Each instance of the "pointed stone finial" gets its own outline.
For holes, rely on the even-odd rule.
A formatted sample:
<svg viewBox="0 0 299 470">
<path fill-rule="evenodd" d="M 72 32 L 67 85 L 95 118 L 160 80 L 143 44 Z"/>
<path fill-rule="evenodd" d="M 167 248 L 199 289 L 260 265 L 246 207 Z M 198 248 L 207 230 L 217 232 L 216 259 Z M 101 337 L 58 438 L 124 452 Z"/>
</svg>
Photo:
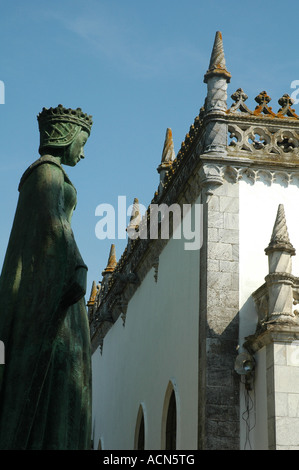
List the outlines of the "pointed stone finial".
<svg viewBox="0 0 299 470">
<path fill-rule="evenodd" d="M 160 192 L 163 188 L 163 183 L 167 172 L 170 168 L 172 164 L 175 159 L 175 155 L 174 148 L 172 130 L 169 128 L 167 128 L 166 133 L 163 149 L 162 155 L 161 162 L 157 169 L 157 170 L 160 175 L 160 182 L 159 190 Z"/>
<path fill-rule="evenodd" d="M 295 110 L 291 107 L 294 103 L 295 102 L 288 94 L 284 94 L 278 101 L 278 102 L 281 106 L 282 107 L 278 110 L 277 117 L 282 117 L 286 116 L 298 119 L 299 116 L 296 114 Z"/>
<path fill-rule="evenodd" d="M 269 273 L 265 278 L 268 294 L 267 298 L 268 306 L 267 323 L 294 323 L 298 324 L 299 317 L 293 310 L 293 300 L 294 278 L 292 275 L 292 262 L 291 257 L 295 254 L 295 250 L 290 241 L 286 223 L 285 213 L 283 204 L 279 204 L 276 218 L 269 246 L 264 250 L 268 256 L 269 266 Z"/>
<path fill-rule="evenodd" d="M 231 107 L 229 111 L 232 114 L 237 112 L 238 111 L 245 113 L 252 114 L 252 111 L 246 106 L 245 102 L 248 98 L 247 94 L 244 92 L 242 88 L 238 88 L 231 96 L 231 97 L 235 102 Z"/>
<path fill-rule="evenodd" d="M 286 222 L 285 213 L 283 204 L 279 204 L 276 218 L 272 233 L 271 239 L 269 244 L 265 251 L 266 255 L 274 251 L 285 252 L 289 253 L 291 255 L 295 255 L 295 250 L 293 246 L 290 241 L 287 227 Z"/>
<path fill-rule="evenodd" d="M 210 113 L 219 112 L 224 114 L 227 110 L 227 87 L 231 77 L 230 73 L 227 71 L 225 62 L 221 32 L 217 31 L 212 52 L 209 68 L 204 77 L 204 82 L 207 83 L 207 94 L 205 102 L 205 111 L 207 116 Z M 216 123 L 209 122 L 207 126 L 205 148 L 205 152 L 215 152 L 223 154 L 226 154 L 227 138 L 227 133 L 222 123 L 214 122 Z"/>
<path fill-rule="evenodd" d="M 260 114 L 271 115 L 272 117 L 276 117 L 276 115 L 272 110 L 272 108 L 268 105 L 271 100 L 270 96 L 268 95 L 266 91 L 262 91 L 255 99 L 255 100 L 258 104 L 253 112 L 254 115 L 262 115 Z"/>
<path fill-rule="evenodd" d="M 134 198 L 132 210 L 129 224 L 126 230 L 130 238 L 135 239 L 138 235 L 136 232 L 140 224 L 141 220 L 140 210 L 139 206 L 139 202 L 138 198 Z"/>
<path fill-rule="evenodd" d="M 166 163 L 172 163 L 172 162 L 175 158 L 175 156 L 173 140 L 172 130 L 169 128 L 167 128 L 166 133 L 163 150 L 162 155 L 161 164 Z"/>
<path fill-rule="evenodd" d="M 91 291 L 90 297 L 88 303 L 87 301 L 87 306 L 89 307 L 94 305 L 98 291 L 98 289 L 97 285 L 95 281 L 93 281 Z"/>
<path fill-rule="evenodd" d="M 115 249 L 115 245 L 113 244 L 112 243 L 110 251 L 107 265 L 105 269 L 102 273 L 103 277 L 105 274 L 109 274 L 113 272 L 117 264 Z"/>
<path fill-rule="evenodd" d="M 219 75 L 226 78 L 228 83 L 230 82 L 231 74 L 227 71 L 225 59 L 223 46 L 222 35 L 220 31 L 217 31 L 216 34 L 210 61 L 209 68 L 204 77 L 204 82 L 207 83 L 207 81 L 210 77 Z"/>
<path fill-rule="evenodd" d="M 163 149 L 162 155 L 161 162 L 157 170 L 159 174 L 170 167 L 175 158 L 172 130 L 169 128 L 167 128 L 166 133 Z"/>
</svg>

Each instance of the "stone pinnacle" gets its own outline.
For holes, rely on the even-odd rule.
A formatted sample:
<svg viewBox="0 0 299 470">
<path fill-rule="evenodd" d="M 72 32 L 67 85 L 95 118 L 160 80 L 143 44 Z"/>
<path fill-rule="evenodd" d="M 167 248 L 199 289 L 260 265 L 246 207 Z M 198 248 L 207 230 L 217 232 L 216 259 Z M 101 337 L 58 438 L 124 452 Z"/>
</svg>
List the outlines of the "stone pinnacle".
<svg viewBox="0 0 299 470">
<path fill-rule="evenodd" d="M 227 70 L 226 65 L 223 46 L 222 35 L 220 31 L 217 31 L 215 38 L 212 52 L 208 71 L 207 72 L 204 77 L 204 82 L 207 83 L 208 78 L 219 75 L 224 76 L 229 83 L 231 75 Z"/>
<path fill-rule="evenodd" d="M 113 272 L 115 268 L 117 263 L 115 249 L 115 245 L 113 244 L 112 243 L 110 251 L 107 265 L 105 269 L 102 273 L 102 275 Z"/>
<path fill-rule="evenodd" d="M 141 219 L 139 206 L 139 202 L 138 198 L 134 198 L 132 210 L 129 224 L 127 228 L 127 231 L 132 230 L 139 226 Z"/>
<path fill-rule="evenodd" d="M 270 242 L 268 246 L 265 250 L 266 254 L 272 251 L 286 251 L 293 255 L 295 254 L 295 250 L 293 246 L 290 241 L 286 223 L 286 219 L 285 215 L 284 206 L 283 204 L 279 204 L 275 222 L 273 229 L 271 238 Z"/>
<path fill-rule="evenodd" d="M 97 284 L 94 280 L 92 284 L 91 292 L 89 300 L 87 304 L 87 306 L 90 306 L 94 304 L 98 290 Z"/>
<path fill-rule="evenodd" d="M 173 142 L 172 131 L 170 128 L 167 128 L 166 133 L 164 145 L 162 155 L 161 163 L 165 163 L 173 161 L 175 157 L 174 146 Z"/>
</svg>

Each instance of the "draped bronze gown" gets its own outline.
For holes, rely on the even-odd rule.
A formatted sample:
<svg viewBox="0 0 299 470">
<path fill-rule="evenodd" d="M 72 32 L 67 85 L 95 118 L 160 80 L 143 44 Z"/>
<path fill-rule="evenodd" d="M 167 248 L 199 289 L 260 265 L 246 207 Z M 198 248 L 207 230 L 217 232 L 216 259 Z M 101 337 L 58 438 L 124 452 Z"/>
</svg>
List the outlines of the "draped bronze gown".
<svg viewBox="0 0 299 470">
<path fill-rule="evenodd" d="M 86 268 L 76 244 L 71 227 L 71 217 L 76 204 L 76 191 L 60 164 L 52 156 L 42 156 L 25 172 L 20 182 L 18 203 L 0 279 L 0 339 L 5 343 L 5 365 L 0 366 L 0 449 L 90 449 L 91 407 L 91 374 L 89 329 L 84 297 L 65 304 L 63 300 L 77 269 Z"/>
</svg>

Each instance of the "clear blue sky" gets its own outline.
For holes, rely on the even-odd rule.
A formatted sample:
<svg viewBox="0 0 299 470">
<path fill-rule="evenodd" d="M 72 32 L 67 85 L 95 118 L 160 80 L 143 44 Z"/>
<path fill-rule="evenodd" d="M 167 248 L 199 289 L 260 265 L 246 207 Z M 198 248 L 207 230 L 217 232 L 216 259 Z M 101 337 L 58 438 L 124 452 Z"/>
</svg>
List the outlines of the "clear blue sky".
<svg viewBox="0 0 299 470">
<path fill-rule="evenodd" d="M 115 242 L 118 259 L 126 245 L 123 240 L 98 240 L 95 235 L 95 226 L 98 219 L 95 215 L 97 204 L 108 203 L 117 206 L 117 196 L 127 196 L 128 206 L 136 196 L 145 207 L 149 204 L 158 185 L 159 178 L 156 169 L 160 162 L 166 129 L 170 127 L 173 132 L 176 153 L 204 101 L 206 90 L 203 78 L 208 66 L 216 30 L 222 31 L 227 67 L 232 76 L 228 97 L 241 86 L 249 97 L 248 104 L 255 107 L 254 97 L 265 89 L 271 97 L 273 110 L 278 109 L 277 100 L 285 93 L 291 94 L 290 82 L 299 79 L 298 53 L 299 7 L 297 1 L 274 2 L 253 0 L 249 2 L 214 0 L 50 0 L 1 0 L 0 35 L 0 78 L 5 84 L 5 104 L 0 104 L 0 193 L 0 265 L 2 266 L 18 197 L 17 186 L 22 173 L 38 156 L 39 135 L 36 116 L 42 108 L 62 104 L 67 107 L 80 107 L 95 118 L 92 133 L 85 149 L 86 158 L 75 167 L 65 169 L 78 190 L 78 205 L 73 217 L 73 228 L 78 245 L 85 261 L 89 267 L 87 297 L 93 280 L 100 281 L 102 271 L 106 266 L 110 244 Z M 299 112 L 299 104 L 294 108 Z"/>
</svg>

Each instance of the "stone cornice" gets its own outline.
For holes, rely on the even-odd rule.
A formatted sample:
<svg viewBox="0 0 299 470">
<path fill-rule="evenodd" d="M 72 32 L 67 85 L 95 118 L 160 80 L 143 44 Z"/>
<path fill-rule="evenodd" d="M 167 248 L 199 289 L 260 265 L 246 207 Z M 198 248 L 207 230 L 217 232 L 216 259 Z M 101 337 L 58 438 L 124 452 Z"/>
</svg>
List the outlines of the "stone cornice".
<svg viewBox="0 0 299 470">
<path fill-rule="evenodd" d="M 279 184 L 285 186 L 285 187 L 291 184 L 299 185 L 299 165 L 291 164 L 286 164 L 282 162 L 277 162 L 276 166 L 273 162 L 268 162 L 256 160 L 254 161 L 242 158 L 237 160 L 234 156 L 228 155 L 220 158 L 215 155 L 204 154 L 199 158 L 202 164 L 202 168 L 212 169 L 215 174 L 214 178 L 216 183 L 217 177 L 220 182 L 222 177 L 229 182 L 235 183 L 241 180 L 243 180 L 250 184 L 254 184 L 258 181 L 262 181 L 265 185 Z"/>
<path fill-rule="evenodd" d="M 295 341 L 299 341 L 299 324 L 295 325 L 295 324 L 290 323 L 288 324 L 269 324 L 265 325 L 256 331 L 256 333 L 245 338 L 245 342 L 243 346 L 251 353 L 253 354 L 265 346 L 271 343 L 277 342 L 281 342 L 290 344 Z"/>
<path fill-rule="evenodd" d="M 243 124 L 246 123 L 252 123 L 261 125 L 269 127 L 276 127 L 295 128 L 299 129 L 299 120 L 295 118 L 285 117 L 272 117 L 265 115 L 256 115 L 248 114 L 244 113 L 244 114 L 239 113 L 233 114 L 228 110 L 225 118 L 226 122 L 239 122 Z"/>
</svg>

